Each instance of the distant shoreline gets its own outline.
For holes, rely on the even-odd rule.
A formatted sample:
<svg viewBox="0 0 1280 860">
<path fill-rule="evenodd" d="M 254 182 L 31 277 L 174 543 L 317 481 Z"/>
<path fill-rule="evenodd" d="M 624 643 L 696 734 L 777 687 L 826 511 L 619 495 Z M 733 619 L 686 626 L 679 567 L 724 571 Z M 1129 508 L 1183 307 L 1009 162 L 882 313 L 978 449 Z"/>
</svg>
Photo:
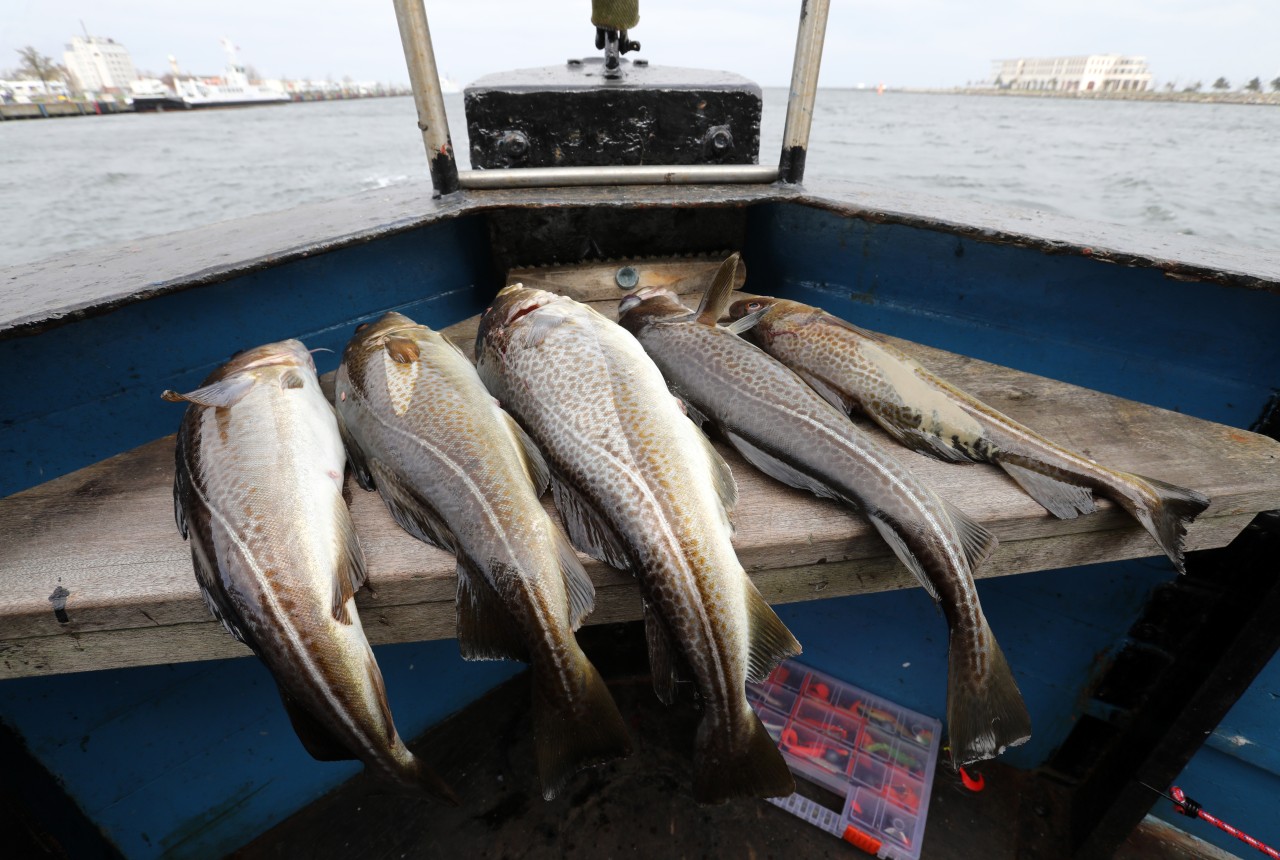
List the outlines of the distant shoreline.
<svg viewBox="0 0 1280 860">
<path fill-rule="evenodd" d="M 957 87 L 948 89 L 930 88 L 902 88 L 886 89 L 886 92 L 924 94 L 1053 99 L 1097 101 L 1128 101 L 1260 105 L 1280 106 L 1280 93 L 1274 92 L 1209 91 L 1191 92 L 1144 91 L 1090 92 L 1074 92 Z"/>
</svg>

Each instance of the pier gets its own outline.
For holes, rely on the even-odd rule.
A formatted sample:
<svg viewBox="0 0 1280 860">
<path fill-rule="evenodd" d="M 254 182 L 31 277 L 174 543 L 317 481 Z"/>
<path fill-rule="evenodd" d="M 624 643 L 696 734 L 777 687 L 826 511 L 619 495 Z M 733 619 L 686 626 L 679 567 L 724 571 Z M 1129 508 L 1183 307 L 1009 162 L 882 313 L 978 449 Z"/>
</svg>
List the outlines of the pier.
<svg viewBox="0 0 1280 860">
<path fill-rule="evenodd" d="M 0 104 L 0 121 L 82 116 L 133 112 L 131 107 L 115 101 L 60 101 L 56 102 L 43 102 Z"/>
</svg>

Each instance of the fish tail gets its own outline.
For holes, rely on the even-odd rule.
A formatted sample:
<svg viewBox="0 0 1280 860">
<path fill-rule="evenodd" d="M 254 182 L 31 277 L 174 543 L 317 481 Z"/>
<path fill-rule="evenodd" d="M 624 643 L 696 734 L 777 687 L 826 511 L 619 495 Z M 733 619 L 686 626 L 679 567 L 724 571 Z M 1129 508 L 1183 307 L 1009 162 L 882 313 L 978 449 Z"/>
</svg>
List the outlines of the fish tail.
<svg viewBox="0 0 1280 860">
<path fill-rule="evenodd" d="M 742 705 L 744 713 L 738 721 L 738 731 L 733 731 L 709 711 L 699 725 L 695 756 L 694 796 L 701 804 L 721 804 L 735 798 L 788 796 L 795 791 L 795 782 L 776 744 L 755 714 L 744 701 Z"/>
<path fill-rule="evenodd" d="M 455 806 L 460 805 L 460 799 L 450 785 L 427 763 L 408 749 L 400 737 L 396 736 L 391 740 L 388 751 L 389 756 L 366 762 L 371 768 L 376 764 L 383 781 L 389 783 L 410 794 L 423 794 Z"/>
<path fill-rule="evenodd" d="M 419 758 L 415 757 L 415 764 L 414 781 L 416 786 L 431 797 L 441 800 L 453 806 L 459 806 L 461 802 L 457 794 L 447 782 L 431 767 Z"/>
<path fill-rule="evenodd" d="M 535 667 L 533 711 L 536 759 L 544 798 L 551 801 L 574 774 L 581 770 L 628 756 L 631 751 L 631 742 L 622 717 L 604 680 L 586 657 L 579 652 L 578 689 L 572 698 L 566 698 L 562 687 Z"/>
<path fill-rule="evenodd" d="M 1188 525 L 1210 505 L 1210 498 L 1196 491 L 1139 475 L 1123 475 L 1127 483 L 1132 483 L 1136 492 L 1125 493 L 1132 514 L 1143 524 L 1172 562 L 1179 573 L 1185 573 L 1184 540 Z"/>
<path fill-rule="evenodd" d="M 952 630 L 949 652 L 949 674 L 947 712 L 951 754 L 955 766 L 995 757 L 1008 748 L 1025 742 L 1031 735 L 1030 717 L 1005 657 L 986 621 L 983 617 L 976 638 L 964 631 Z"/>
</svg>

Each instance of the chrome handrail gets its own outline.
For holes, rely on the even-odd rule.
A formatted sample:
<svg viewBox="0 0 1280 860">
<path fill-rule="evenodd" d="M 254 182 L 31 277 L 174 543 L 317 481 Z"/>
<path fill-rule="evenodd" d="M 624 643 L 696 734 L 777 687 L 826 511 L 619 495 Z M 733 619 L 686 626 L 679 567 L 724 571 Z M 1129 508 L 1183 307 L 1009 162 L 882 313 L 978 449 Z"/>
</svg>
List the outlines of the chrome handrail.
<svg viewBox="0 0 1280 860">
<path fill-rule="evenodd" d="M 461 188 L 478 189 L 637 184 L 799 183 L 803 177 L 830 0 L 801 0 L 801 12 L 779 166 L 747 165 L 658 165 L 534 168 L 459 171 L 449 133 L 442 92 L 423 0 L 393 0 L 435 192 L 436 196 L 452 193 Z"/>
</svg>

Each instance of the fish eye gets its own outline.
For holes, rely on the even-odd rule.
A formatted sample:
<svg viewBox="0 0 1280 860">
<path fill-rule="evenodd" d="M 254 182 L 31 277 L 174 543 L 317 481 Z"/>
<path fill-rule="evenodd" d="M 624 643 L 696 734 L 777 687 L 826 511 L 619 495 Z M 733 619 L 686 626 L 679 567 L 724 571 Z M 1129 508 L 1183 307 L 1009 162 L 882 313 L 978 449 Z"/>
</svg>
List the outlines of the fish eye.
<svg viewBox="0 0 1280 860">
<path fill-rule="evenodd" d="M 355 330 L 358 333 L 369 327 L 370 323 L 366 322 L 366 323 L 359 324 Z"/>
<path fill-rule="evenodd" d="M 763 307 L 762 303 L 758 301 L 752 301 L 747 304 L 747 310 L 752 311 L 758 310 Z"/>
</svg>

